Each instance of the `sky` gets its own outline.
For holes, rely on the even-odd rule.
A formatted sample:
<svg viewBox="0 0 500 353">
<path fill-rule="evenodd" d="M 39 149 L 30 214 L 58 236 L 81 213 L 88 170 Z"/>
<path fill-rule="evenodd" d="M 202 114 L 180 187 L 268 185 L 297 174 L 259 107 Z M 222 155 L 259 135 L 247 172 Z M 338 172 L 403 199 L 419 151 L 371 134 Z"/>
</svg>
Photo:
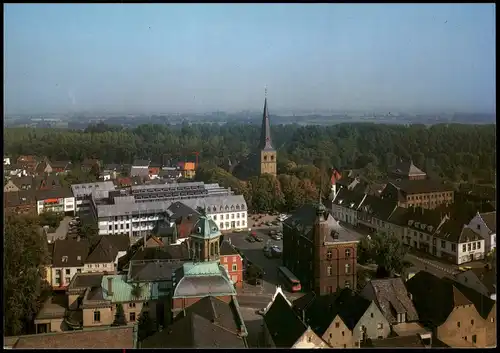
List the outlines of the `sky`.
<svg viewBox="0 0 500 353">
<path fill-rule="evenodd" d="M 61 113 L 84 111 L 143 112 L 193 112 L 261 110 L 266 86 L 270 111 L 304 109 L 329 110 L 362 110 L 488 112 L 495 112 L 495 4 L 372 4 L 68 4 L 4 4 L 4 114 L 52 112 Z"/>
</svg>

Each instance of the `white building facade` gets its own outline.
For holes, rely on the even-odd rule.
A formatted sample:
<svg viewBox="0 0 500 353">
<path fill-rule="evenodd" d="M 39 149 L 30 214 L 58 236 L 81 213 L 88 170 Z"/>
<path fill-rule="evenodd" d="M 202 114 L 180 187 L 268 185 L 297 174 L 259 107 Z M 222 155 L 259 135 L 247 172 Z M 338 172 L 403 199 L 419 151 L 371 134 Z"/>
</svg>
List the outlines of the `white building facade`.
<svg viewBox="0 0 500 353">
<path fill-rule="evenodd" d="M 44 212 L 68 213 L 75 213 L 75 198 L 71 196 L 72 197 L 58 197 L 47 199 L 41 200 L 37 200 L 37 214 L 39 215 Z"/>
<path fill-rule="evenodd" d="M 496 210 L 495 212 L 485 213 L 480 214 L 479 211 L 473 218 L 468 225 L 468 227 L 481 236 L 485 241 L 485 247 L 486 253 L 490 253 L 494 249 L 496 248 Z"/>
<path fill-rule="evenodd" d="M 214 196 L 202 198 L 174 200 L 168 201 L 137 202 L 133 197 L 129 196 L 123 197 L 123 202 L 119 200 L 121 198 L 114 198 L 118 203 L 111 205 L 100 205 L 93 200 L 93 213 L 98 222 L 99 234 L 103 235 L 110 234 L 128 234 L 129 236 L 139 238 L 151 234 L 158 222 L 166 220 L 167 216 L 166 211 L 171 204 L 178 201 L 195 210 L 201 209 L 205 210 L 207 217 L 215 221 L 222 231 L 238 229 L 243 229 L 247 227 L 247 205 L 242 195 L 227 195 L 225 196 Z"/>
</svg>

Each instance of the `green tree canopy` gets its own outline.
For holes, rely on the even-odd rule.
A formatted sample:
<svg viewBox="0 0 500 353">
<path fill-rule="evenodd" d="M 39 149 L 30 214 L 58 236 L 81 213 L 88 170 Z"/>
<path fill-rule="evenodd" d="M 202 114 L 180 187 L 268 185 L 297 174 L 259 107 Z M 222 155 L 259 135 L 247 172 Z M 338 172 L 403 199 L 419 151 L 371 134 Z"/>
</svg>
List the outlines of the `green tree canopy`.
<svg viewBox="0 0 500 353">
<path fill-rule="evenodd" d="M 123 326 L 127 325 L 127 322 L 124 311 L 123 306 L 120 302 L 116 306 L 116 311 L 115 318 L 112 324 L 112 326 Z"/>
<path fill-rule="evenodd" d="M 39 230 L 38 218 L 18 215 L 10 215 L 5 218 L 4 241 L 4 316 L 5 328 L 4 334 L 9 335 L 26 334 L 30 324 L 41 305 L 41 302 L 46 294 L 48 287 L 45 281 L 45 266 L 48 262 L 48 256 L 47 241 Z"/>
<path fill-rule="evenodd" d="M 358 261 L 360 264 L 369 263 L 375 263 L 377 266 L 377 272 L 380 274 L 392 275 L 396 273 L 401 274 L 403 270 L 407 267 L 407 262 L 405 261 L 405 257 L 408 251 L 399 238 L 393 235 L 377 233 L 369 239 L 363 239 L 358 246 Z"/>
<path fill-rule="evenodd" d="M 64 213 L 48 212 L 44 212 L 39 215 L 39 222 L 41 226 L 46 226 L 46 225 L 52 228 L 57 228 L 64 217 Z"/>
<path fill-rule="evenodd" d="M 142 341 L 156 332 L 157 325 L 155 320 L 151 317 L 147 311 L 144 312 L 140 314 L 138 321 L 138 337 L 139 341 Z"/>
</svg>

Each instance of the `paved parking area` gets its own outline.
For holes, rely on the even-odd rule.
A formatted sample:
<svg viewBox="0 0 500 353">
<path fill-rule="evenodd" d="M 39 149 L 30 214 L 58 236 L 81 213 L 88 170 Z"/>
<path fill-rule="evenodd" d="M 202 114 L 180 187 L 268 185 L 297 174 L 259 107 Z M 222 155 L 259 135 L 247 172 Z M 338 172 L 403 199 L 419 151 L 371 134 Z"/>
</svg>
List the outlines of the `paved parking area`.
<svg viewBox="0 0 500 353">
<path fill-rule="evenodd" d="M 270 215 L 266 214 L 253 214 L 248 216 L 248 218 L 247 223 L 250 228 L 255 229 L 266 229 L 269 227 L 268 226 L 264 224 L 268 222 L 273 222 L 277 221 L 277 216 Z M 275 226 L 281 228 L 281 222 L 280 222 Z"/>
<path fill-rule="evenodd" d="M 282 264 L 281 259 L 273 258 L 268 258 L 264 255 L 263 248 L 268 241 L 273 245 L 277 245 L 282 249 L 282 241 L 273 240 L 268 234 L 269 230 L 274 228 L 265 227 L 267 229 L 258 229 L 254 231 L 263 239 L 263 242 L 257 242 L 251 243 L 246 240 L 248 236 L 248 232 L 232 233 L 225 235 L 225 239 L 230 239 L 232 244 L 245 255 L 246 259 L 262 268 L 265 273 L 263 280 L 263 288 L 259 290 L 253 286 L 249 285 L 245 285 L 241 292 L 250 292 L 252 291 L 261 294 L 270 294 L 275 293 L 276 285 L 281 283 L 278 278 L 277 269 Z"/>
<path fill-rule="evenodd" d="M 54 233 L 51 233 L 47 234 L 47 240 L 53 242 L 56 240 L 62 240 L 66 238 L 69 228 L 69 223 L 72 219 L 72 217 L 66 216 L 62 220 L 57 228 Z"/>
</svg>

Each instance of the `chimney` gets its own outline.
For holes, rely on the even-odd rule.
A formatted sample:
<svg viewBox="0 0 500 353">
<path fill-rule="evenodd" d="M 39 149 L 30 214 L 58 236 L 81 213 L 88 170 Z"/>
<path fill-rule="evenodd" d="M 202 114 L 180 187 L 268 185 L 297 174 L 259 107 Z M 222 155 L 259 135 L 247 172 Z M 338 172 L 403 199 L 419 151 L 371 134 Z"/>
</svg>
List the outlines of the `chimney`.
<svg viewBox="0 0 500 353">
<path fill-rule="evenodd" d="M 108 277 L 107 279 L 108 283 L 108 296 L 112 296 L 113 294 L 112 282 L 113 278 L 112 277 Z"/>
</svg>

